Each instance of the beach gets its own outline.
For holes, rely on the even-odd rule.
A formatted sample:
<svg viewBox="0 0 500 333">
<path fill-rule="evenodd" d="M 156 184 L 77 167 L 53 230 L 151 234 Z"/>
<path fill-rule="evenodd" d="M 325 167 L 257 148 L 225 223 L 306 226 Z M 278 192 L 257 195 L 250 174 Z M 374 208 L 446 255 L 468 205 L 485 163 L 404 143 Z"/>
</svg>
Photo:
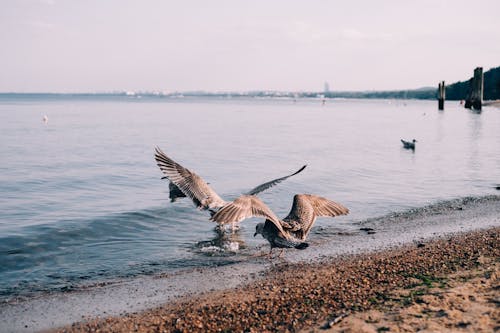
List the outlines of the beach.
<svg viewBox="0 0 500 333">
<path fill-rule="evenodd" d="M 311 263 L 303 260 L 277 260 L 266 264 L 267 259 L 254 259 L 266 268 L 251 279 L 234 287 L 218 288 L 204 292 L 191 292 L 151 309 L 127 312 L 118 316 L 99 315 L 52 331 L 55 332 L 299 332 L 322 331 L 326 327 L 332 332 L 411 332 L 418 328 L 426 332 L 444 331 L 485 332 L 498 330 L 498 321 L 500 237 L 498 218 L 500 203 L 498 196 L 474 200 L 463 200 L 420 210 L 416 213 L 400 214 L 391 218 L 406 219 L 412 225 L 420 219 L 435 221 L 436 217 L 456 226 L 458 221 L 473 223 L 485 218 L 492 222 L 488 227 L 438 234 L 433 237 L 416 238 L 406 243 L 373 250 L 322 258 Z M 206 277 L 212 280 L 216 275 Z"/>
<path fill-rule="evenodd" d="M 484 101 L 483 105 L 485 106 L 489 106 L 493 107 L 500 108 L 500 100 L 487 100 L 489 101 Z"/>
<path fill-rule="evenodd" d="M 261 280 L 243 287 L 219 292 L 214 292 L 184 300 L 149 311 L 118 317 L 92 320 L 57 330 L 57 332 L 296 332 L 320 331 L 320 327 L 331 327 L 329 332 L 379 332 L 383 331 L 412 332 L 418 327 L 429 332 L 446 331 L 488 332 L 499 330 L 499 283 L 500 227 L 448 237 L 391 250 L 353 256 L 312 265 L 279 263 Z M 404 317 L 393 310 L 412 312 Z"/>
</svg>

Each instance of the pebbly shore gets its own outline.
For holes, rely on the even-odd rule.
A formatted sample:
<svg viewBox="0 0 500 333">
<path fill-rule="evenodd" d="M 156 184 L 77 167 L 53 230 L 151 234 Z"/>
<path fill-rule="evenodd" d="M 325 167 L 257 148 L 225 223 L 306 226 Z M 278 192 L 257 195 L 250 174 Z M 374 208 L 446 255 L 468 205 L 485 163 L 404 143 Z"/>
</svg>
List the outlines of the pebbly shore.
<svg viewBox="0 0 500 333">
<path fill-rule="evenodd" d="M 279 262 L 275 265 L 264 278 L 244 286 L 228 290 L 205 293 L 196 297 L 188 298 L 148 311 L 123 316 L 92 320 L 61 328 L 57 332 L 295 332 L 327 323 L 345 315 L 370 309 L 379 300 L 395 289 L 429 281 L 463 270 L 477 269 L 484 262 L 498 261 L 500 257 L 500 227 L 470 232 L 377 252 L 353 255 L 312 264 Z"/>
<path fill-rule="evenodd" d="M 270 260 L 252 257 L 239 263 L 223 266 L 188 270 L 109 282 L 62 293 L 56 292 L 29 299 L 16 299 L 0 304 L 0 332 L 76 331 L 163 331 L 167 332 L 212 331 L 296 331 L 315 327 L 350 312 L 365 309 L 373 305 L 373 293 L 395 288 L 418 275 L 447 274 L 461 268 L 475 267 L 486 250 L 498 251 L 498 229 L 500 225 L 500 195 L 460 198 L 352 223 L 354 232 L 328 233 L 324 229 L 310 235 L 311 246 L 305 251 L 288 250 L 282 260 Z M 448 251 L 449 244 L 454 244 L 455 251 Z"/>
</svg>

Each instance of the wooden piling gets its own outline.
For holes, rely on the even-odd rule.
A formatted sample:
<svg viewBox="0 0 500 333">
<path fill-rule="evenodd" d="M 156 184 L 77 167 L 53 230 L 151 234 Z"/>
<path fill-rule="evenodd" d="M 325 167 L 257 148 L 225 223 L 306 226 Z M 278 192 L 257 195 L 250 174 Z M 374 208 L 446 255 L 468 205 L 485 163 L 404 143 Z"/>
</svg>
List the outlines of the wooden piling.
<svg viewBox="0 0 500 333">
<path fill-rule="evenodd" d="M 470 90 L 469 95 L 466 100 L 465 107 L 471 109 L 480 111 L 482 108 L 483 96 L 484 86 L 483 67 L 477 67 L 474 71 L 474 77 L 470 81 Z"/>
<path fill-rule="evenodd" d="M 445 81 L 443 81 L 439 83 L 438 88 L 438 109 L 440 110 L 444 110 L 445 92 Z"/>
</svg>

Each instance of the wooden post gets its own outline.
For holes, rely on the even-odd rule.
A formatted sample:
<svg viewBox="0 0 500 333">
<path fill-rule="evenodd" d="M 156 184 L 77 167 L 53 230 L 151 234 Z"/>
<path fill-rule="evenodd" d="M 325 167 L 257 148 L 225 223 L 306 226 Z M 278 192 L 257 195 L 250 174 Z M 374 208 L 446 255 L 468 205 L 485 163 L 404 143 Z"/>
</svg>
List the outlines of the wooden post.
<svg viewBox="0 0 500 333">
<path fill-rule="evenodd" d="M 483 97 L 484 83 L 483 71 L 482 67 L 477 67 L 474 71 L 474 77 L 470 81 L 470 92 L 468 97 L 466 100 L 465 107 L 468 108 L 480 111 L 482 108 Z"/>
<path fill-rule="evenodd" d="M 482 67 L 477 67 L 474 71 L 473 93 L 473 97 L 472 106 L 475 110 L 481 110 L 482 108 L 484 84 L 483 70 Z"/>
<path fill-rule="evenodd" d="M 465 101 L 464 107 L 470 109 L 472 108 L 472 104 L 471 99 L 472 93 L 473 81 L 474 81 L 472 77 L 470 80 L 469 78 L 469 86 L 467 94 Z"/>
<path fill-rule="evenodd" d="M 443 81 L 439 83 L 438 88 L 438 109 L 440 110 L 444 110 L 445 92 L 445 81 Z"/>
</svg>

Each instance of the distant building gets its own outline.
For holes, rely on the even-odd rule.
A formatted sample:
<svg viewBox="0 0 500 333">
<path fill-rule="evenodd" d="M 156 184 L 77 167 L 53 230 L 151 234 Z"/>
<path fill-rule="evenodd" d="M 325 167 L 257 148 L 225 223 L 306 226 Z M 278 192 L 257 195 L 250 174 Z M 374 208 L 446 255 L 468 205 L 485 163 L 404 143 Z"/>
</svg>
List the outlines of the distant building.
<svg viewBox="0 0 500 333">
<path fill-rule="evenodd" d="M 326 94 L 330 92 L 330 90 L 328 82 L 325 82 L 324 85 L 324 93 Z"/>
</svg>

